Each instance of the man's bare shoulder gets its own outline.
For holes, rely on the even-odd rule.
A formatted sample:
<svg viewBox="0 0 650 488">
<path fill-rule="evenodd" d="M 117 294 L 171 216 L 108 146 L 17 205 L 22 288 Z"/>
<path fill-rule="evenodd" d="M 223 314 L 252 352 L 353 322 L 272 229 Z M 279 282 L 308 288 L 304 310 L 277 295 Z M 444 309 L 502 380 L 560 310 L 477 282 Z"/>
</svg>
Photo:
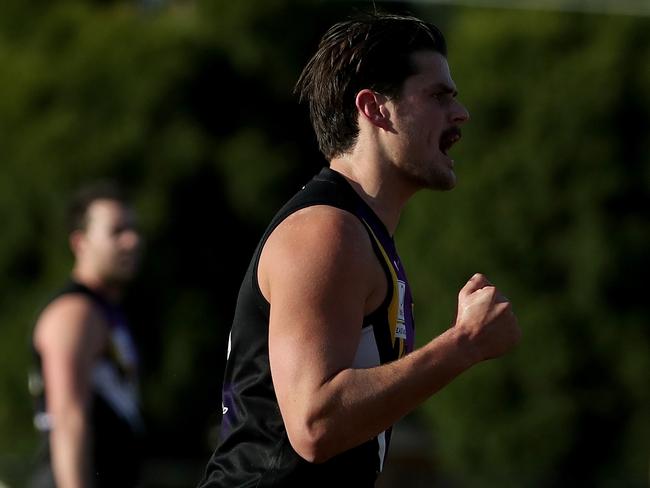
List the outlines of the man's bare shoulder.
<svg viewBox="0 0 650 488">
<path fill-rule="evenodd" d="M 279 283 L 283 290 L 299 282 L 303 287 L 306 282 L 317 287 L 321 284 L 327 287 L 327 283 L 340 290 L 343 283 L 357 284 L 359 292 L 365 299 L 376 294 L 380 295 L 385 287 L 384 278 L 373 251 L 369 234 L 358 217 L 347 211 L 330 206 L 318 205 L 299 210 L 288 217 L 273 231 L 266 242 L 261 256 L 258 277 L 261 289 L 266 298 L 270 299 L 271 281 Z"/>
<path fill-rule="evenodd" d="M 350 212 L 330 206 L 318 205 L 299 210 L 286 218 L 272 233 L 267 241 L 263 253 L 271 255 L 276 259 L 287 259 L 294 261 L 301 257 L 310 261 L 330 260 L 335 259 L 339 262 L 353 261 L 361 265 L 372 255 L 371 242 L 362 222 Z"/>
<path fill-rule="evenodd" d="M 34 334 L 34 345 L 41 353 L 57 349 L 64 349 L 82 347 L 87 347 L 92 350 L 98 350 L 102 348 L 108 332 L 108 325 L 97 304 L 89 297 L 81 293 L 69 293 L 54 299 L 41 313 L 37 322 Z"/>
<path fill-rule="evenodd" d="M 362 222 L 354 214 L 342 209 L 325 205 L 315 205 L 296 211 L 285 219 L 272 233 L 276 237 L 288 237 L 292 239 L 304 237 L 308 239 L 313 236 L 334 239 L 334 243 L 344 240 L 349 246 L 362 245 L 369 242 L 367 233 Z"/>
</svg>

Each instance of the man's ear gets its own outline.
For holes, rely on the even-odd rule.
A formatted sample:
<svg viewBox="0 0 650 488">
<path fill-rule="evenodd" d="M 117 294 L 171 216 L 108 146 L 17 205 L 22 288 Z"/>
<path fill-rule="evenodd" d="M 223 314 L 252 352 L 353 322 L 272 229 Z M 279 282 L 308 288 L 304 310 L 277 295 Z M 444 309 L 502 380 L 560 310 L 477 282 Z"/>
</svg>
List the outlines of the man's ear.
<svg viewBox="0 0 650 488">
<path fill-rule="evenodd" d="M 82 248 L 85 235 L 82 230 L 76 230 L 71 232 L 69 236 L 69 245 L 73 255 L 77 255 Z"/>
<path fill-rule="evenodd" d="M 392 126 L 390 119 L 390 113 L 385 105 L 387 98 L 381 94 L 368 89 L 363 89 L 357 93 L 355 101 L 357 109 L 361 117 L 368 121 L 373 125 L 384 130 L 391 130 Z"/>
</svg>

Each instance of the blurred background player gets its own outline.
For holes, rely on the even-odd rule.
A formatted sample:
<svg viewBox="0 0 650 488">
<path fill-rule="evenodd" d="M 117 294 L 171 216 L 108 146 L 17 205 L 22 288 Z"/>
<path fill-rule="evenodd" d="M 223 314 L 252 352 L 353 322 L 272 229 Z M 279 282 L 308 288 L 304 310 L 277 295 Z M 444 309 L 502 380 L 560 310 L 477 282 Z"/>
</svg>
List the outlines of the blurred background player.
<svg viewBox="0 0 650 488">
<path fill-rule="evenodd" d="M 69 243 L 74 256 L 74 264 L 70 279 L 53 297 L 40 313 L 33 333 L 33 343 L 38 369 L 30 378 L 30 390 L 36 397 L 35 427 L 45 434 L 46 445 L 44 461 L 33 477 L 32 486 L 66 488 L 105 487 L 124 488 L 136 485 L 139 467 L 139 444 L 142 427 L 137 388 L 138 358 L 130 332 L 119 305 L 126 286 L 133 278 L 138 267 L 141 243 L 134 211 L 116 184 L 101 182 L 81 189 L 71 203 L 69 210 Z"/>
</svg>

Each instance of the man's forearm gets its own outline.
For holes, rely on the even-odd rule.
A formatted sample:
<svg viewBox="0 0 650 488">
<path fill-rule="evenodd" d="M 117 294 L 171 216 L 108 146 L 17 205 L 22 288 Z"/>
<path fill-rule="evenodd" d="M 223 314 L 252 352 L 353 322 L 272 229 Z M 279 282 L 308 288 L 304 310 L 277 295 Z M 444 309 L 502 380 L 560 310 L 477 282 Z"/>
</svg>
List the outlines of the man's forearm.
<svg viewBox="0 0 650 488">
<path fill-rule="evenodd" d="M 339 372 L 317 389 L 306 403 L 305 423 L 303 427 L 308 433 L 303 453 L 298 452 L 312 462 L 322 462 L 339 453 L 361 444 L 388 428 L 476 362 L 470 347 L 453 327 L 421 348 L 401 359 L 381 366 L 367 369 L 346 369 Z M 301 440 L 296 440 L 298 445 L 293 448 L 302 449 Z"/>
</svg>

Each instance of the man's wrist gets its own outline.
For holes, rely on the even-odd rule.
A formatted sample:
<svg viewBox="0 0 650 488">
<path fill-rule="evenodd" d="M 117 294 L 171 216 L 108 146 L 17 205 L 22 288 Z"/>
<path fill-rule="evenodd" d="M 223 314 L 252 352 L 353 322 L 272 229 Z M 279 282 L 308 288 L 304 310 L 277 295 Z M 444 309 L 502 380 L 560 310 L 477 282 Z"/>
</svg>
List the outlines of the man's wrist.
<svg viewBox="0 0 650 488">
<path fill-rule="evenodd" d="M 476 364 L 482 361 L 482 357 L 474 342 L 466 332 L 461 328 L 454 325 L 444 333 L 449 335 L 449 340 L 453 343 L 460 361 L 463 369 L 467 369 Z"/>
</svg>

